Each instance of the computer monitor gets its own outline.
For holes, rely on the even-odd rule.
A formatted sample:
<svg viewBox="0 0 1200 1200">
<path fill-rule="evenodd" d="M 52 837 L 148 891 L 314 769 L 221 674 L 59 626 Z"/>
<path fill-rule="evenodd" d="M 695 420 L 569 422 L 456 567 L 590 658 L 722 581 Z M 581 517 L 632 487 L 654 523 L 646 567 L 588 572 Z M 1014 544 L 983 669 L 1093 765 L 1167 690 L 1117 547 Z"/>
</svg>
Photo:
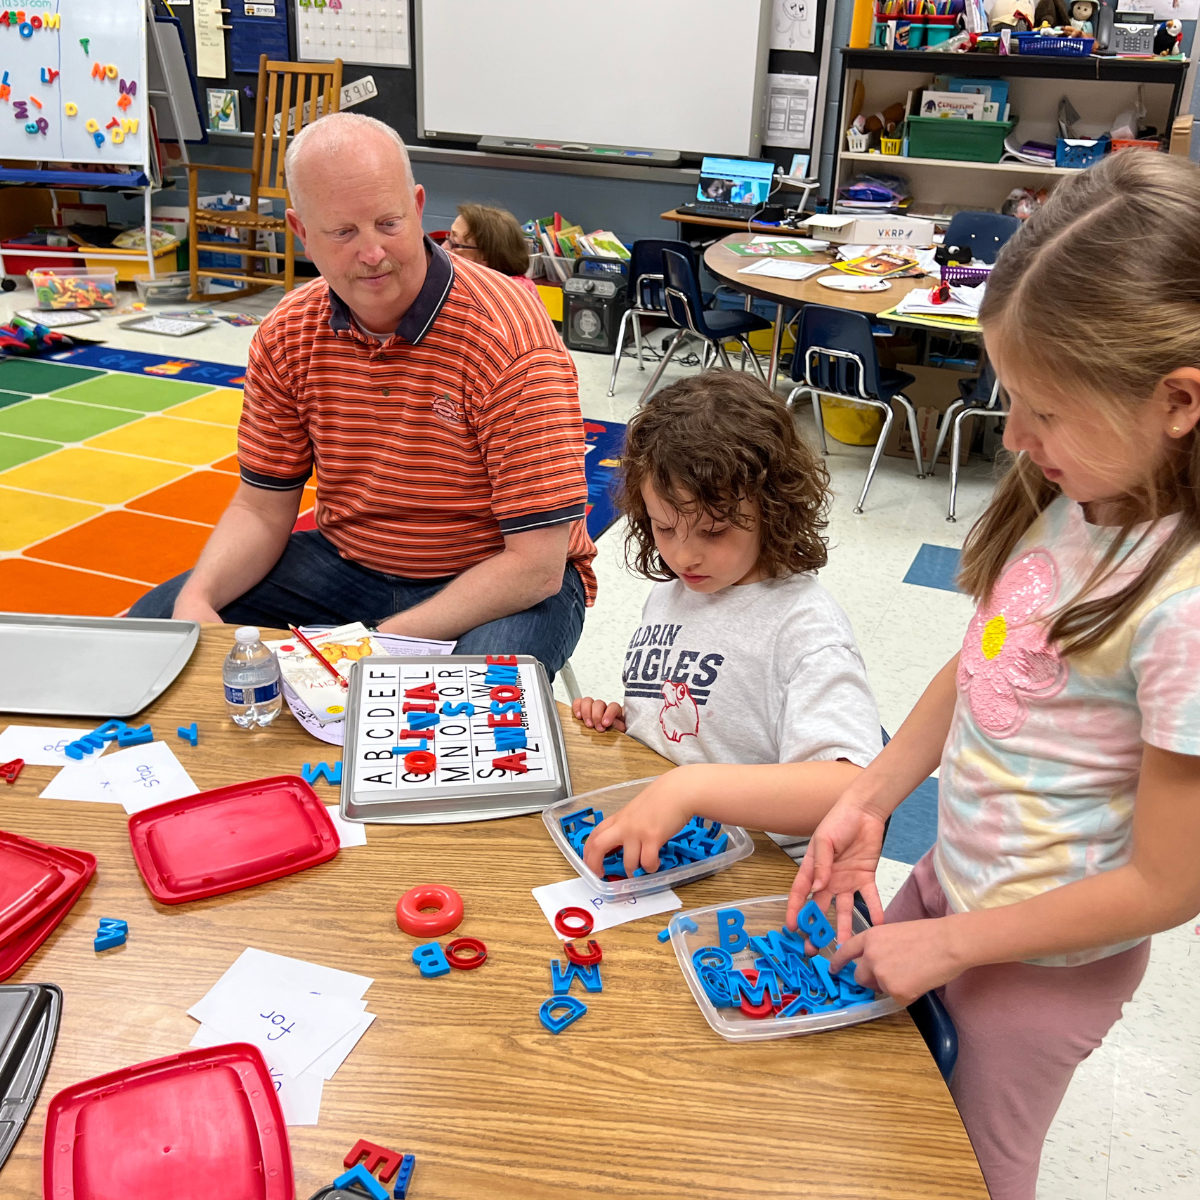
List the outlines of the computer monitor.
<svg viewBox="0 0 1200 1200">
<path fill-rule="evenodd" d="M 713 157 L 705 157 L 702 162 L 697 192 L 697 201 L 714 201 L 751 206 L 760 206 L 766 204 L 771 191 L 773 177 L 776 169 L 774 162 Z"/>
</svg>

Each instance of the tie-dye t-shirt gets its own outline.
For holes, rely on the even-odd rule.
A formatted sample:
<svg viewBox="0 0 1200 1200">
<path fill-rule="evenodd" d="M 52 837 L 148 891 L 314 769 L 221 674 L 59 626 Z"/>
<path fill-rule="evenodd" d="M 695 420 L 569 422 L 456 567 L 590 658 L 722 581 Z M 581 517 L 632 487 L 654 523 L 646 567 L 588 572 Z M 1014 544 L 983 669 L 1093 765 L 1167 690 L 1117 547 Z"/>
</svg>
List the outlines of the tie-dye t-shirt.
<svg viewBox="0 0 1200 1200">
<path fill-rule="evenodd" d="M 1008 905 L 1128 862 L 1132 849 L 1132 818 L 1144 742 L 1179 754 L 1200 755 L 1200 548 L 1180 559 L 1112 637 L 1094 651 L 1064 659 L 1046 639 L 1046 620 L 1080 591 L 1117 531 L 1087 524 L 1081 506 L 1061 496 L 1037 519 L 1011 556 L 989 601 L 978 608 L 968 628 L 958 665 L 956 706 L 941 763 L 939 786 L 939 833 L 934 860 L 939 881 L 956 912 Z M 1170 517 L 1159 523 L 1097 596 L 1112 592 L 1130 582 L 1175 524 Z M 1036 961 L 1043 965 L 1077 965 L 1121 952 L 1136 941 Z"/>
</svg>

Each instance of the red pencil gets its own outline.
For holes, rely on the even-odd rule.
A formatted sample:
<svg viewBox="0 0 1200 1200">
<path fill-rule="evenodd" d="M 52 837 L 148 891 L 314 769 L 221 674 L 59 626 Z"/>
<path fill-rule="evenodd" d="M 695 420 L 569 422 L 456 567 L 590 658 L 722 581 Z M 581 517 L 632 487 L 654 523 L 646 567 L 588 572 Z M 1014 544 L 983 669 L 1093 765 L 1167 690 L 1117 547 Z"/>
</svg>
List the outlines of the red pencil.
<svg viewBox="0 0 1200 1200">
<path fill-rule="evenodd" d="M 304 635 L 296 627 L 288 625 L 290 632 L 308 648 L 324 668 L 337 679 L 343 688 L 348 688 L 348 682 L 321 653 L 319 649 Z"/>
</svg>

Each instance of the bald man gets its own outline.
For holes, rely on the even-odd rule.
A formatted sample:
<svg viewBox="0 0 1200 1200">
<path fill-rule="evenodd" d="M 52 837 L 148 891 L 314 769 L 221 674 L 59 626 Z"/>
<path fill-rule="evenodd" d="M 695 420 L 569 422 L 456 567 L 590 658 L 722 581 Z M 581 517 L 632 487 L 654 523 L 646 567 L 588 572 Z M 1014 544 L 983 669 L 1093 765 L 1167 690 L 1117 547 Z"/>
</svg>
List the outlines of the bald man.
<svg viewBox="0 0 1200 1200">
<path fill-rule="evenodd" d="M 340 624 L 359 619 L 387 633 L 457 641 L 459 653 L 532 653 L 554 674 L 572 652 L 595 594 L 594 547 L 585 530 L 584 433 L 574 366 L 539 300 L 500 274 L 446 253 L 422 235 L 423 188 L 415 184 L 405 147 L 393 129 L 367 116 L 337 112 L 315 122 L 296 136 L 287 153 L 288 223 L 322 277 L 288 294 L 257 330 L 249 354 L 238 454 L 242 482 L 192 570 L 155 588 L 135 604 L 129 614 L 268 626 Z M 316 471 L 316 529 L 293 532 L 305 484 Z"/>
</svg>

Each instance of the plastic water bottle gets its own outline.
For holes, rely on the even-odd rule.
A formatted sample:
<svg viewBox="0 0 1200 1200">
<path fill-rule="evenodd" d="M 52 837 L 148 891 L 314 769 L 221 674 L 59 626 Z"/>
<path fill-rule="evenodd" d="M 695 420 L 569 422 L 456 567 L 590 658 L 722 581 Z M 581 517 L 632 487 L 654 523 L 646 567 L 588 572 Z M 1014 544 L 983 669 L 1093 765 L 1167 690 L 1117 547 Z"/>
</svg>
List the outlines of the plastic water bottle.
<svg viewBox="0 0 1200 1200">
<path fill-rule="evenodd" d="M 282 708 L 281 677 L 279 665 L 274 653 L 261 642 L 258 627 L 246 626 L 236 629 L 234 646 L 224 661 L 222 671 L 225 695 L 230 716 L 234 723 L 243 728 L 269 725 L 279 714 Z"/>
</svg>

